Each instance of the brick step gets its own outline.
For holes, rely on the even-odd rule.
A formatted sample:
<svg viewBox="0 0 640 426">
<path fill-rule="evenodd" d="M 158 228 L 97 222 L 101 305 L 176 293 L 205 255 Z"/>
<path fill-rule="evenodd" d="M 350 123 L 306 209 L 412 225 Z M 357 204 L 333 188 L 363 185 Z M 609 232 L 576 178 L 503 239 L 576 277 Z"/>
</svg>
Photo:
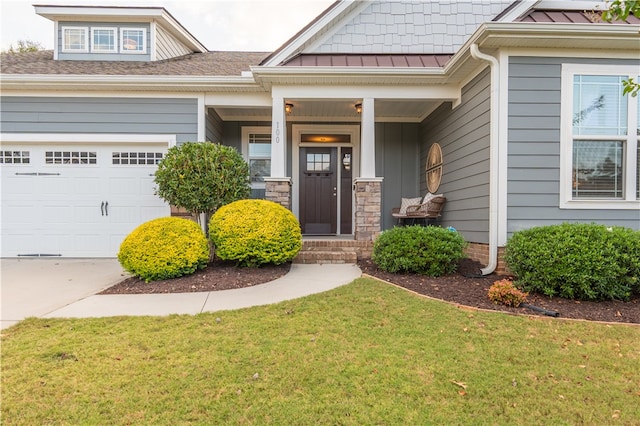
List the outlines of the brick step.
<svg viewBox="0 0 640 426">
<path fill-rule="evenodd" d="M 347 263 L 352 264 L 356 264 L 358 256 L 356 251 L 335 250 L 331 251 L 315 248 L 308 250 L 301 250 L 293 261 L 293 263 L 306 264 L 343 264 Z"/>
<path fill-rule="evenodd" d="M 303 241 L 303 246 L 293 263 L 319 264 L 324 263 L 356 263 L 359 257 L 369 257 L 372 249 L 372 242 L 368 241 L 358 241 L 351 239 L 323 239 L 305 238 Z"/>
</svg>

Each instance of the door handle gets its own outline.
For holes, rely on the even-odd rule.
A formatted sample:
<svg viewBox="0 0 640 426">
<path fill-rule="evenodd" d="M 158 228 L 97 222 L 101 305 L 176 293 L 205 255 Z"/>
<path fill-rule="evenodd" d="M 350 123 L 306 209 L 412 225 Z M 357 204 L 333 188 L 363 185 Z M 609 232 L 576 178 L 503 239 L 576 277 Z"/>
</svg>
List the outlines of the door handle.
<svg viewBox="0 0 640 426">
<path fill-rule="evenodd" d="M 105 204 L 105 216 L 108 216 L 108 201 L 106 201 Z"/>
<path fill-rule="evenodd" d="M 101 215 L 104 216 L 104 203 L 105 205 L 104 200 L 101 204 Z"/>
</svg>

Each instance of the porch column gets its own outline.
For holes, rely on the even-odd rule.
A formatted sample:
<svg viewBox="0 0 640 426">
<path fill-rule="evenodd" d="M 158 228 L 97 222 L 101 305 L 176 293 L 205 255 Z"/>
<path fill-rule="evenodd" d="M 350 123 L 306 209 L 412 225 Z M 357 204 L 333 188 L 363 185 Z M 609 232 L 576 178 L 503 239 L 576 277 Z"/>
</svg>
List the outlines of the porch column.
<svg viewBox="0 0 640 426">
<path fill-rule="evenodd" d="M 271 162 L 270 177 L 265 177 L 265 199 L 278 203 L 291 210 L 291 178 L 286 176 L 286 149 L 287 143 L 286 136 L 285 103 L 283 97 L 273 97 L 272 109 Z"/>
<path fill-rule="evenodd" d="M 361 133 L 360 166 L 360 177 L 354 180 L 355 192 L 355 217 L 354 236 L 356 240 L 365 241 L 374 241 L 381 231 L 382 178 L 377 178 L 375 171 L 375 115 L 373 98 L 363 98 L 361 118 L 362 129 Z"/>
</svg>

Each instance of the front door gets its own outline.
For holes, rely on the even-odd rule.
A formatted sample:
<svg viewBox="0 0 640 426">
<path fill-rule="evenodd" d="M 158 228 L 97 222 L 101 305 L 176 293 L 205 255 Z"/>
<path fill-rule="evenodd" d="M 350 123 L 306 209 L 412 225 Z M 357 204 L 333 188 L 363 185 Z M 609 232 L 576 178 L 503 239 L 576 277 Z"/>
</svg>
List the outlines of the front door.
<svg viewBox="0 0 640 426">
<path fill-rule="evenodd" d="M 352 199 L 350 162 L 351 158 L 351 148 L 341 147 L 300 147 L 300 219 L 303 235 L 324 235 L 351 234 Z M 338 161 L 339 156 L 348 159 L 348 163 L 344 160 Z M 341 224 L 338 231 L 338 220 Z"/>
</svg>

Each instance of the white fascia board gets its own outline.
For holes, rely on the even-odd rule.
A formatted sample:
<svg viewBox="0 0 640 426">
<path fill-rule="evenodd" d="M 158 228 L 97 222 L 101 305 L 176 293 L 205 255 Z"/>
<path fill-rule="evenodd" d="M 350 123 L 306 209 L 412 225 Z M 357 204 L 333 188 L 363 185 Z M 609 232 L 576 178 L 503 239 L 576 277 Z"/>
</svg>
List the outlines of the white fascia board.
<svg viewBox="0 0 640 426">
<path fill-rule="evenodd" d="M 541 1 L 539 0 L 523 0 L 514 5 L 512 9 L 507 12 L 504 16 L 502 16 L 498 22 L 512 22 L 514 21 L 532 8 Z"/>
<path fill-rule="evenodd" d="M 527 23 L 489 22 L 483 24 L 480 29 L 487 33 L 504 33 L 508 36 L 517 36 L 521 34 L 543 35 L 544 34 L 557 34 L 562 37 L 571 35 L 586 36 L 617 36 L 621 37 L 626 36 L 638 36 L 640 33 L 640 25 L 622 25 L 591 23 L 586 24 L 568 23 Z"/>
<path fill-rule="evenodd" d="M 207 88 L 230 88 L 253 91 L 264 91 L 252 78 L 232 76 L 228 77 L 204 76 L 151 76 L 109 75 L 69 75 L 5 74 L 0 77 L 0 86 L 2 90 L 23 89 L 27 86 L 55 89 L 57 87 L 70 87 L 85 88 L 89 90 L 101 90 L 119 88 L 128 89 L 133 87 L 139 90 L 146 89 L 155 89 L 166 90 L 170 88 L 177 90 L 207 90 Z"/>
<path fill-rule="evenodd" d="M 417 82 L 441 84 L 446 82 L 447 77 L 441 68 L 422 68 L 378 67 L 372 68 L 360 67 L 269 67 L 251 67 L 257 82 L 266 86 L 285 84 L 289 82 L 297 84 L 303 83 L 316 84 L 340 84 L 349 81 L 352 85 L 361 82 L 371 84 L 405 84 Z"/>
<path fill-rule="evenodd" d="M 77 6 L 33 5 L 35 9 L 35 13 L 48 19 L 54 20 L 60 17 L 91 17 L 95 16 L 100 17 L 128 17 L 132 16 L 141 17 L 161 17 L 164 9 L 160 7 L 153 7 L 149 8 L 141 7 L 105 7 Z"/>
<path fill-rule="evenodd" d="M 190 33 L 171 15 L 164 9 L 161 17 L 162 21 L 166 24 L 165 28 L 173 35 L 179 40 L 188 46 L 193 50 L 197 52 L 206 52 L 209 50 L 201 43 Z"/>
<path fill-rule="evenodd" d="M 126 143 L 130 144 L 141 143 L 146 143 L 161 144 L 166 143 L 170 146 L 175 145 L 176 139 L 176 134 L 113 134 L 55 133 L 51 134 L 43 133 L 1 133 L 0 140 L 4 143 Z"/>
<path fill-rule="evenodd" d="M 302 47 L 306 43 L 318 34 L 320 30 L 328 25 L 355 2 L 362 3 L 361 1 L 353 0 L 343 0 L 332 9 L 286 45 L 282 47 L 280 51 L 268 61 L 265 65 L 270 66 L 279 64 L 299 51 Z"/>
<path fill-rule="evenodd" d="M 287 99 L 360 99 L 364 98 L 387 99 L 394 99 L 398 100 L 409 99 L 430 100 L 428 99 L 440 100 L 444 99 L 449 100 L 457 99 L 460 95 L 460 89 L 455 85 L 405 85 L 407 86 L 391 84 L 387 85 L 327 85 L 305 86 L 273 86 L 272 91 L 273 98 L 281 97 Z"/>
</svg>

